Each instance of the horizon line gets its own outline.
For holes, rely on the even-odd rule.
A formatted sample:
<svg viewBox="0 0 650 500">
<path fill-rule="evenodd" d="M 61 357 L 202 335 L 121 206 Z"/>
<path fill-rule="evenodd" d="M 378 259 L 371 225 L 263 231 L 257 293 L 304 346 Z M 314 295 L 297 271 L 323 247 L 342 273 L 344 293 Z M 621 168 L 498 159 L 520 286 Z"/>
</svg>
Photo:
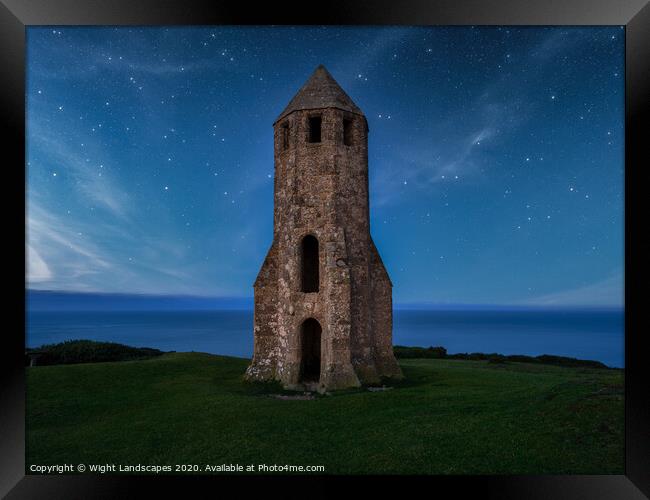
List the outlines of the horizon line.
<svg viewBox="0 0 650 500">
<path fill-rule="evenodd" d="M 435 308 L 436 309 L 460 309 L 464 308 L 499 309 L 618 309 L 625 310 L 625 304 L 553 304 L 531 303 L 476 303 L 454 302 L 416 301 L 394 302 L 393 309 L 405 309 L 418 310 Z M 143 292 L 114 292 L 42 289 L 25 288 L 26 294 L 36 292 L 46 294 L 97 296 L 104 296 L 130 298 L 178 299 L 211 300 L 229 300 L 254 301 L 254 296 L 221 295 L 179 294 Z"/>
</svg>

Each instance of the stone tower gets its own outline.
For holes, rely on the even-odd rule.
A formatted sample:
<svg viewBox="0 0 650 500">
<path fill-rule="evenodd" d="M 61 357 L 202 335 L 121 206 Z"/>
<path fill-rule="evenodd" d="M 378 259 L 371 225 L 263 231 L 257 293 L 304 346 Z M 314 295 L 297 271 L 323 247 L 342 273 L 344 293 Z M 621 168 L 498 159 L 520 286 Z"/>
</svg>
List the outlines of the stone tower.
<svg viewBox="0 0 650 500">
<path fill-rule="evenodd" d="M 368 127 L 366 117 L 321 64 L 290 102 L 274 123 L 274 225 L 273 242 L 254 284 L 254 357 L 245 374 L 248 380 L 278 380 L 288 389 L 332 390 L 379 382 L 382 377 L 403 377 L 392 348 L 392 284 L 370 234 L 368 184 Z"/>
</svg>

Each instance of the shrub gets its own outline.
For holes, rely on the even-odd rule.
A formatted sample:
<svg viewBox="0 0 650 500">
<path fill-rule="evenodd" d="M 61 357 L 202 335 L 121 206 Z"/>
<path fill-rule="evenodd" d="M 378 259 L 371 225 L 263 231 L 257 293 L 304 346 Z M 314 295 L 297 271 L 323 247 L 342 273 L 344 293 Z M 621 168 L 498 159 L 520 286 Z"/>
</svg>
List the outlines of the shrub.
<svg viewBox="0 0 650 500">
<path fill-rule="evenodd" d="M 161 350 L 150 348 L 138 348 L 110 342 L 99 342 L 88 340 L 70 340 L 56 344 L 49 344 L 33 349 L 26 349 L 26 364 L 39 365 L 71 364 L 145 359 L 163 354 Z"/>
<path fill-rule="evenodd" d="M 607 366 L 601 362 L 593 360 L 584 360 L 568 357 L 549 355 L 541 355 L 536 357 L 536 358 L 540 363 L 571 367 L 579 367 L 602 368 L 607 368 Z"/>
<path fill-rule="evenodd" d="M 406 346 L 393 346 L 394 353 L 397 358 L 430 358 L 441 359 L 447 357 L 447 352 L 445 348 L 440 346 L 435 347 L 431 346 L 427 348 Z"/>
<path fill-rule="evenodd" d="M 394 353 L 397 358 L 425 358 L 450 359 L 480 361 L 487 361 L 494 364 L 504 364 L 508 362 L 514 362 L 543 364 L 568 367 L 603 368 L 609 368 L 601 362 L 592 360 L 584 360 L 573 358 L 546 354 L 537 356 L 519 355 L 505 355 L 497 353 L 462 353 L 448 354 L 445 348 L 440 346 L 436 347 L 394 346 Z"/>
</svg>

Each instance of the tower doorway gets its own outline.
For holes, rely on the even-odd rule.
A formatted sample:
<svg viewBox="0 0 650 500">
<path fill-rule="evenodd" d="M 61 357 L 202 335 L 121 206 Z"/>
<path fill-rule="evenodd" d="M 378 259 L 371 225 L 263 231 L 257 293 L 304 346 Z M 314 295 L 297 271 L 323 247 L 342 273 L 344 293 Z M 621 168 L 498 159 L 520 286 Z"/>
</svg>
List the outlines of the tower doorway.
<svg viewBox="0 0 650 500">
<path fill-rule="evenodd" d="M 300 333 L 301 353 L 300 378 L 300 382 L 318 382 L 320 377 L 321 357 L 321 326 L 317 320 L 310 318 L 303 322 Z"/>
</svg>

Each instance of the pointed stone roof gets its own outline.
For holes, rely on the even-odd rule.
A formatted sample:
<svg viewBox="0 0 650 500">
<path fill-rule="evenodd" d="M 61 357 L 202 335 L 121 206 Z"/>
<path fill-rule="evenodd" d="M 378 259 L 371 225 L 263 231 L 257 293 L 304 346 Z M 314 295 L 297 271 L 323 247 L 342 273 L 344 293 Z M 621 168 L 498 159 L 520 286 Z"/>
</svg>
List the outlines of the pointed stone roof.
<svg viewBox="0 0 650 500">
<path fill-rule="evenodd" d="M 277 118 L 276 122 L 290 113 L 297 110 L 325 108 L 331 107 L 340 109 L 363 115 L 361 110 L 344 91 L 323 65 L 319 65 L 315 70 L 310 77 L 291 100 L 285 109 Z"/>
</svg>

